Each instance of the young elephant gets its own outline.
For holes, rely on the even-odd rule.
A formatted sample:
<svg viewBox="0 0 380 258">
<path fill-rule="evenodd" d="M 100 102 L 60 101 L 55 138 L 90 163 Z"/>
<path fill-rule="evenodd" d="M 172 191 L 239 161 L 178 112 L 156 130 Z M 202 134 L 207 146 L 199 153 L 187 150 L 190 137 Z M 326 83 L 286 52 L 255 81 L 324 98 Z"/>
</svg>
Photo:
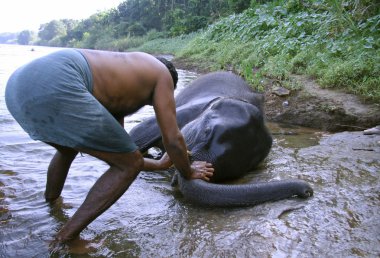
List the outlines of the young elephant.
<svg viewBox="0 0 380 258">
<path fill-rule="evenodd" d="M 201 180 L 187 180 L 177 174 L 180 191 L 188 199 L 199 204 L 217 206 L 234 206 L 253 205 L 267 201 L 272 201 L 297 196 L 304 198 L 312 196 L 313 191 L 309 184 L 301 180 L 289 180 L 257 183 L 242 185 L 234 185 L 218 184 L 224 181 L 239 178 L 251 171 L 268 155 L 272 144 L 272 138 L 264 122 L 262 106 L 263 102 L 263 95 L 254 92 L 251 88 L 241 77 L 229 72 L 215 72 L 200 77 L 179 93 L 176 98 L 177 123 L 184 137 L 191 154 L 191 161 L 203 160 L 212 163 L 214 168 L 214 174 L 209 182 Z M 129 134 L 143 153 L 152 147 L 162 147 L 159 128 L 154 117 L 152 117 L 134 127 Z"/>
</svg>

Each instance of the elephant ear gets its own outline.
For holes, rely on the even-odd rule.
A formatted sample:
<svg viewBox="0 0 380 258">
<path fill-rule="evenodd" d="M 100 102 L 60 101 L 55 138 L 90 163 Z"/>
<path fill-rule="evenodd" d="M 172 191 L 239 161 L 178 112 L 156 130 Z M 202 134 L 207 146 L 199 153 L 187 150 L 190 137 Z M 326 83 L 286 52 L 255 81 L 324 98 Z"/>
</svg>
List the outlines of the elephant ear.
<svg viewBox="0 0 380 258">
<path fill-rule="evenodd" d="M 150 117 L 146 120 L 133 127 L 129 134 L 141 152 L 146 152 L 149 148 L 154 147 L 157 142 L 161 140 L 161 137 L 160 130 L 157 123 L 155 116 L 151 116 L 153 117 Z"/>
</svg>

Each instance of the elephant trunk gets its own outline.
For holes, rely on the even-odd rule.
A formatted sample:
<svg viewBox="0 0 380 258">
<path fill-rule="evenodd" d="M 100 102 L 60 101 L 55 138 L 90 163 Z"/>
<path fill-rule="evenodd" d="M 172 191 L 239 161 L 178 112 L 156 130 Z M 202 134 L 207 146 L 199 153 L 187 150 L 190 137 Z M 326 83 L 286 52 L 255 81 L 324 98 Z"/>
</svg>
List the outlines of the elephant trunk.
<svg viewBox="0 0 380 258">
<path fill-rule="evenodd" d="M 178 181 L 180 189 L 185 198 L 193 202 L 201 205 L 226 207 L 237 206 L 250 206 L 269 201 L 274 201 L 291 197 L 296 196 L 303 198 L 309 197 L 313 195 L 313 190 L 309 184 L 301 180 L 289 180 L 241 185 L 226 185 L 209 183 L 199 179 L 193 180 L 187 180 L 181 176 L 179 176 Z"/>
</svg>

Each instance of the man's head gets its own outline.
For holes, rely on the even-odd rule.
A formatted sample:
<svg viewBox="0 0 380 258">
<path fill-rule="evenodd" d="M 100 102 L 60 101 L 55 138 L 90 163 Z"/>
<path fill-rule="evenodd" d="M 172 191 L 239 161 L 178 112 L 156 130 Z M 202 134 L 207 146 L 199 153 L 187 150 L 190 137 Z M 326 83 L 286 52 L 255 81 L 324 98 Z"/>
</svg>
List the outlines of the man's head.
<svg viewBox="0 0 380 258">
<path fill-rule="evenodd" d="M 155 57 L 164 64 L 168 69 L 172 77 L 174 85 L 174 89 L 176 89 L 178 80 L 178 74 L 175 67 L 174 67 L 173 63 L 162 57 Z"/>
</svg>

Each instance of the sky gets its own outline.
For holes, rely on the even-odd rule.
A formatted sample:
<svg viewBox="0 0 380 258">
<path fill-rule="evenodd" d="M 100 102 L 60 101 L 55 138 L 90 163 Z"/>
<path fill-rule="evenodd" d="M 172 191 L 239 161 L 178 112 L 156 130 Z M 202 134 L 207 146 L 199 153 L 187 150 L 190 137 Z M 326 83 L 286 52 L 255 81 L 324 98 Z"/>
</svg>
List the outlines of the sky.
<svg viewBox="0 0 380 258">
<path fill-rule="evenodd" d="M 25 30 L 31 30 L 37 32 L 41 24 L 47 23 L 55 19 L 74 19 L 78 20 L 85 19 L 98 12 L 99 11 L 104 11 L 118 6 L 118 5 L 125 0 L 0 0 L 0 33 L 7 32 L 19 32 Z"/>
</svg>

